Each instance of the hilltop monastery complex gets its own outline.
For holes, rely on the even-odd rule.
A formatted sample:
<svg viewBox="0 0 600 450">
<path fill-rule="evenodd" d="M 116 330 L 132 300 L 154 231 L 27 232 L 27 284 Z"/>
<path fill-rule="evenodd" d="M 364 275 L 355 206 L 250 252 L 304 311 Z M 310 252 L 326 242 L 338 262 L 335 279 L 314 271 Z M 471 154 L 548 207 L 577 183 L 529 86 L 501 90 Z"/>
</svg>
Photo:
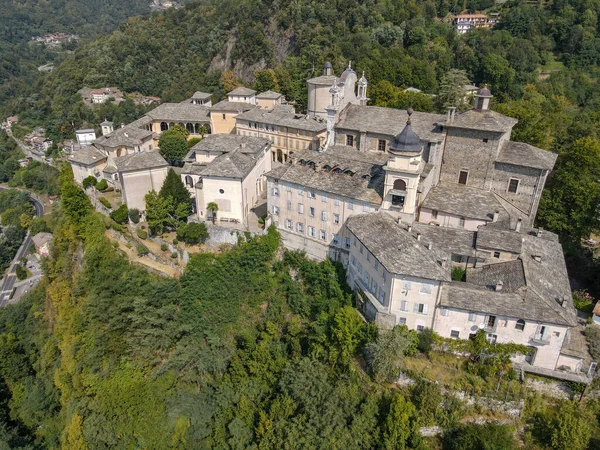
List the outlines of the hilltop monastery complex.
<svg viewBox="0 0 600 450">
<path fill-rule="evenodd" d="M 386 328 L 405 323 L 410 329 L 432 328 L 443 337 L 467 339 L 482 329 L 490 342 L 522 344 L 531 348 L 529 354 L 513 358 L 516 365 L 526 371 L 579 381 L 585 372 L 595 367 L 575 337 L 577 321 L 562 250 L 555 234 L 533 226 L 542 191 L 557 155 L 510 139 L 516 120 L 490 110 L 491 91 L 485 87 L 476 92 L 473 109 L 460 114 L 450 107 L 447 114 L 422 113 L 367 105 L 367 81 L 363 75 L 360 80 L 350 66 L 337 77 L 327 62 L 322 75 L 308 80 L 308 114 L 297 113 L 281 94 L 269 91 L 260 93 L 242 86 L 227 94 L 227 99 L 212 105 L 211 95 L 198 92 L 184 102 L 162 104 L 128 126 L 116 129 L 108 122 L 101 124 L 103 137 L 74 151 L 69 158 L 77 182 L 91 175 L 104 179 L 120 190 L 128 207 L 144 210 L 144 194 L 161 187 L 170 166 L 157 151 L 158 135 L 178 123 L 194 137 L 207 136 L 191 148 L 178 172 L 194 198 L 196 220 L 210 220 L 209 202 L 218 204 L 218 223 L 226 225 L 231 221 L 246 224 L 251 209 L 266 196 L 268 211 L 266 223 L 277 227 L 287 248 L 304 250 L 312 259 L 330 258 L 345 264 L 349 285 L 356 290 L 357 305 L 365 317 Z M 458 266 L 466 271 L 463 281 L 452 281 L 451 271 Z"/>
</svg>

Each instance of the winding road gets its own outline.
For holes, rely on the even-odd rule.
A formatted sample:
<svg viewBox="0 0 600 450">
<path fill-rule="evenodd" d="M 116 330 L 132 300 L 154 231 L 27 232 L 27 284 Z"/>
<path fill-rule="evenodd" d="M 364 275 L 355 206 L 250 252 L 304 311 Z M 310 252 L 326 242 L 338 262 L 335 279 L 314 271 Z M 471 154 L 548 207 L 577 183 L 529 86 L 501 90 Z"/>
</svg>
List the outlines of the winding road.
<svg viewBox="0 0 600 450">
<path fill-rule="evenodd" d="M 17 262 L 23 257 L 26 256 L 32 244 L 32 240 L 28 231 L 26 236 L 10 266 L 6 273 L 0 288 L 0 307 L 3 307 L 7 305 L 14 285 L 17 280 L 15 267 Z M 34 207 L 36 217 L 42 217 L 44 214 L 44 208 L 42 203 L 30 195 L 30 200 Z M 6 190 L 8 189 L 0 186 L 0 190 Z"/>
</svg>

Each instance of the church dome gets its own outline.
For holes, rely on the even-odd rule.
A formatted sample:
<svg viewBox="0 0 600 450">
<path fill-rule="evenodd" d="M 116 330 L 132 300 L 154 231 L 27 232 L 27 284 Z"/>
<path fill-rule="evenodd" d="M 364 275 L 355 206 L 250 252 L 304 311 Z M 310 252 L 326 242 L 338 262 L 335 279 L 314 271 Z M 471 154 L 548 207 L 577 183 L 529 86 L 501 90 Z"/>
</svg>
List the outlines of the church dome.
<svg viewBox="0 0 600 450">
<path fill-rule="evenodd" d="M 332 67 L 332 66 L 331 62 L 327 61 L 324 66 L 325 69 L 331 69 Z"/>
<path fill-rule="evenodd" d="M 356 73 L 351 67 L 351 63 L 349 62 L 348 66 L 341 75 L 340 78 L 340 83 L 344 83 L 350 74 L 352 74 L 356 75 Z"/>
<path fill-rule="evenodd" d="M 485 84 L 483 88 L 478 91 L 476 95 L 480 97 L 489 97 L 489 98 L 493 97 L 490 90 L 489 89 L 487 84 Z"/>
<path fill-rule="evenodd" d="M 410 107 L 407 112 L 409 116 L 405 127 L 394 139 L 390 145 L 390 151 L 395 152 L 400 152 L 421 153 L 422 147 L 419 136 L 412 129 L 410 116 L 412 115 L 413 111 Z"/>
</svg>

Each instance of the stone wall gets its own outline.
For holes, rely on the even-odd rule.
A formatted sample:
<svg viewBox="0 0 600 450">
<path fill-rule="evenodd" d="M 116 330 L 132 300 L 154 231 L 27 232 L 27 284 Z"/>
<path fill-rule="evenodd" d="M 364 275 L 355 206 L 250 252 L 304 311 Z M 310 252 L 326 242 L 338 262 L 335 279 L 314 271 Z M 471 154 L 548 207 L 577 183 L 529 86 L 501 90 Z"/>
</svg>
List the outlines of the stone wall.
<svg viewBox="0 0 600 450">
<path fill-rule="evenodd" d="M 495 192 L 513 205 L 531 216 L 535 216 L 536 211 L 532 211 L 534 204 L 537 205 L 538 198 L 541 193 L 543 185 L 543 178 L 545 171 L 538 169 L 523 167 L 500 163 L 496 163 L 492 181 L 492 191 Z M 511 178 L 519 180 L 517 193 L 512 193 L 508 192 L 508 186 Z"/>
</svg>

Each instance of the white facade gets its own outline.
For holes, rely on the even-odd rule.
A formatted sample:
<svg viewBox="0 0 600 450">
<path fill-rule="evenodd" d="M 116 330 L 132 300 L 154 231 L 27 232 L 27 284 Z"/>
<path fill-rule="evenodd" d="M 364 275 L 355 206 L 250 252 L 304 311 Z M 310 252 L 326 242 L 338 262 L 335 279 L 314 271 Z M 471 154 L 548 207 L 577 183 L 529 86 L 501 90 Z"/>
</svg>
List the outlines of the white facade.
<svg viewBox="0 0 600 450">
<path fill-rule="evenodd" d="M 121 184 L 123 199 L 129 209 L 136 208 L 141 211 L 145 211 L 145 195 L 152 190 L 158 192 L 161 188 L 167 175 L 168 167 L 164 166 L 159 168 L 147 169 L 125 172 L 119 172 L 119 179 Z"/>
<path fill-rule="evenodd" d="M 77 130 L 76 133 L 76 137 L 78 144 L 83 145 L 89 145 L 96 139 L 96 135 L 94 130 L 92 129 L 85 129 L 83 130 Z"/>
</svg>

